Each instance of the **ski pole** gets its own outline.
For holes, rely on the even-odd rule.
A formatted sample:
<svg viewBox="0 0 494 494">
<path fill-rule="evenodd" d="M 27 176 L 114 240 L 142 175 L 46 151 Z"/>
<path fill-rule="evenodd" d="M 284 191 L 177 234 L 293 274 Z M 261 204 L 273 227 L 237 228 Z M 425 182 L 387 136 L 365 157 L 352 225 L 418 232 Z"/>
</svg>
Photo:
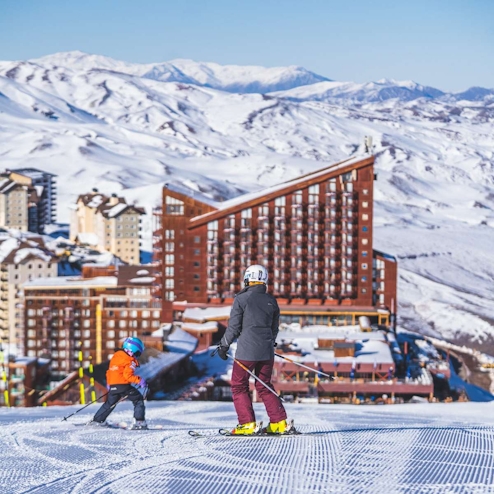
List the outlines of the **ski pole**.
<svg viewBox="0 0 494 494">
<path fill-rule="evenodd" d="M 244 365 L 235 358 L 230 356 L 231 355 L 226 355 L 231 359 L 235 361 L 241 368 L 247 372 L 256 380 L 272 393 L 283 402 L 285 402 L 285 400 L 280 396 L 262 380 L 252 372 Z"/>
<path fill-rule="evenodd" d="M 67 421 L 67 419 L 81 411 L 86 408 L 90 405 L 96 402 L 109 394 L 109 390 L 107 393 L 92 401 L 83 407 L 79 409 L 73 413 L 65 417 L 64 417 L 62 421 Z"/>
<path fill-rule="evenodd" d="M 285 356 L 275 353 L 275 356 L 286 360 L 294 364 L 316 373 L 325 377 L 327 377 L 331 379 L 334 379 L 334 377 L 321 371 L 319 371 L 315 369 L 298 362 L 291 359 Z"/>
</svg>

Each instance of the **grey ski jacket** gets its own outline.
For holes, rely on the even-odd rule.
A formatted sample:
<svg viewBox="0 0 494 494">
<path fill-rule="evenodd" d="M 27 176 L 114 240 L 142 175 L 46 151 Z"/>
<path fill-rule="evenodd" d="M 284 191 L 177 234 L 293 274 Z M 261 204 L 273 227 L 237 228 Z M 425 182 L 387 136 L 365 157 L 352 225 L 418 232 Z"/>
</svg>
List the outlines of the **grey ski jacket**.
<svg viewBox="0 0 494 494">
<path fill-rule="evenodd" d="M 266 292 L 266 284 L 249 286 L 240 291 L 236 296 L 231 311 L 228 327 L 220 343 L 221 346 L 229 347 L 234 340 L 238 338 L 236 358 L 240 360 L 257 361 L 270 360 L 274 358 L 274 345 L 279 329 L 279 321 L 280 311 L 275 297 Z"/>
</svg>

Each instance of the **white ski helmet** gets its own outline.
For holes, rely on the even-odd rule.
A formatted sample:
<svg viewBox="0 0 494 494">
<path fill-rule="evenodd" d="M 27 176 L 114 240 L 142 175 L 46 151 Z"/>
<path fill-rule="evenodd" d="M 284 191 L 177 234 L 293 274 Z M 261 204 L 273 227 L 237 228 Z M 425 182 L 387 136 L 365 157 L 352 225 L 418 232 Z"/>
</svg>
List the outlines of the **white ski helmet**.
<svg viewBox="0 0 494 494">
<path fill-rule="evenodd" d="M 250 265 L 246 270 L 244 276 L 244 282 L 246 285 L 250 282 L 261 282 L 267 284 L 268 277 L 268 273 L 265 267 L 261 265 Z"/>
</svg>

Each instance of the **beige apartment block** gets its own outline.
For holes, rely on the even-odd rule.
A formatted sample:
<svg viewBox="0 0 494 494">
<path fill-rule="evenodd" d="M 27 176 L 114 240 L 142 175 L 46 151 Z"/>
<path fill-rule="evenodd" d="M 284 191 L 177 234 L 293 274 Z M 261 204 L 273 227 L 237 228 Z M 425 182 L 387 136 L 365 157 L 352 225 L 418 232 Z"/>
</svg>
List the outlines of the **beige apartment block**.
<svg viewBox="0 0 494 494">
<path fill-rule="evenodd" d="M 4 176 L 0 176 L 0 227 L 7 228 L 17 229 L 21 231 L 30 231 L 37 232 L 38 228 L 37 208 L 39 200 L 36 189 L 28 183 L 20 183 Z M 29 179 L 21 181 L 29 183 Z"/>
<path fill-rule="evenodd" d="M 23 283 L 39 278 L 57 277 L 57 260 L 45 251 L 43 240 L 38 237 L 33 237 L 22 239 L 11 237 L 1 237 L 0 242 L 0 340 L 5 343 L 15 344 L 18 348 L 23 349 L 24 320 Z"/>
<path fill-rule="evenodd" d="M 70 231 L 70 239 L 79 243 L 91 246 L 101 251 L 108 251 L 129 264 L 134 265 L 139 264 L 140 258 L 141 216 L 145 213 L 144 209 L 126 203 L 124 198 L 113 195 L 109 197 L 99 193 L 94 189 L 92 193 L 79 196 L 71 218 Z"/>
</svg>

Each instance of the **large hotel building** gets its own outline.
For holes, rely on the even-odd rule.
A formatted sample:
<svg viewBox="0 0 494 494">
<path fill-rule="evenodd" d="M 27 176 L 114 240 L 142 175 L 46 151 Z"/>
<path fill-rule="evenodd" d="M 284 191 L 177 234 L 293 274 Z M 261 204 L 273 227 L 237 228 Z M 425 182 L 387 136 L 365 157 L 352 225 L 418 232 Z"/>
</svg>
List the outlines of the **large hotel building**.
<svg viewBox="0 0 494 494">
<path fill-rule="evenodd" d="M 278 298 L 283 322 L 307 324 L 342 325 L 355 324 L 359 316 L 366 315 L 372 323 L 387 325 L 393 324 L 396 309 L 397 267 L 395 258 L 373 249 L 373 206 L 374 158 L 370 154 L 340 162 L 278 185 L 223 202 L 216 202 L 203 195 L 175 185 L 164 187 L 162 208 L 155 213 L 157 219 L 154 234 L 155 296 L 162 299 L 162 317 L 164 322 L 180 319 L 185 308 L 230 305 L 236 292 L 243 288 L 243 272 L 251 263 L 267 266 L 270 276 L 267 288 Z"/>
</svg>

